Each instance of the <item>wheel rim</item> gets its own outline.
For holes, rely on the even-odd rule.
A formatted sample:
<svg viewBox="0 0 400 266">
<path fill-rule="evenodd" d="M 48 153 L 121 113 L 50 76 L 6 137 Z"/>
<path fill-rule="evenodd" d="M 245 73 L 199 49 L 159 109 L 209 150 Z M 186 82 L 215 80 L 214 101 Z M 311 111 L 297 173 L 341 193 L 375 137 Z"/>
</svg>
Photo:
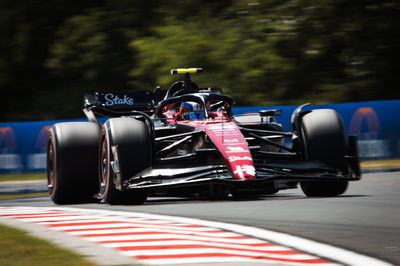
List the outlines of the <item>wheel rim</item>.
<svg viewBox="0 0 400 266">
<path fill-rule="evenodd" d="M 106 137 L 104 137 L 102 141 L 101 149 L 100 164 L 100 196 L 104 196 L 106 192 L 108 186 L 109 180 L 108 175 L 109 177 L 109 152 L 108 143 Z"/>
<path fill-rule="evenodd" d="M 47 172 L 48 190 L 50 195 L 52 195 L 54 190 L 55 184 L 55 160 L 54 156 L 55 156 L 54 146 L 50 140 L 48 147 L 47 166 Z"/>
</svg>

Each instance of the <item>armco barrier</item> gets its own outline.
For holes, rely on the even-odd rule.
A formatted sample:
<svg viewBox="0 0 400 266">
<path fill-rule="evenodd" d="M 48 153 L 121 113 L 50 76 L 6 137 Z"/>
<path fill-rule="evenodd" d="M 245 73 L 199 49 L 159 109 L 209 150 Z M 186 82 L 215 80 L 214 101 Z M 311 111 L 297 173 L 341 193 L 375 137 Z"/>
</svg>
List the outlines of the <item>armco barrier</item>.
<svg viewBox="0 0 400 266">
<path fill-rule="evenodd" d="M 370 160 L 393 159 L 400 158 L 400 100 L 391 100 L 387 101 L 377 101 L 323 105 L 318 105 L 306 107 L 305 110 L 328 108 L 335 109 L 342 117 L 348 134 L 359 136 L 358 144 L 360 157 L 362 161 Z M 48 130 L 54 123 L 63 121 L 43 121 L 39 122 L 22 122 L 0 123 L 0 173 L 14 173 L 43 172 L 46 168 L 46 150 L 47 146 Z M 278 122 L 282 123 L 285 131 L 291 131 L 290 118 L 292 113 L 296 106 L 260 106 L 256 107 L 236 107 L 233 113 L 238 114 L 253 112 L 257 112 L 264 109 L 282 109 L 282 116 L 277 117 Z M 84 121 L 84 119 L 74 120 L 75 121 Z"/>
</svg>

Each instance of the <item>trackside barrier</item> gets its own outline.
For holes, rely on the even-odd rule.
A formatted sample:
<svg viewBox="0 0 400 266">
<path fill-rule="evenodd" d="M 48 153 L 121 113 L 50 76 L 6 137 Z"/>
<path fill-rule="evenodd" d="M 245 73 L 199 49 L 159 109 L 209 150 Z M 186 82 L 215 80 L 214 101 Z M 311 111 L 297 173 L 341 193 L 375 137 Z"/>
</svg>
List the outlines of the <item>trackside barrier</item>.
<svg viewBox="0 0 400 266">
<path fill-rule="evenodd" d="M 318 105 L 306 107 L 305 110 L 329 108 L 335 109 L 342 116 L 347 133 L 351 135 L 358 135 L 358 144 L 360 159 L 363 161 L 374 160 L 395 159 L 400 158 L 400 100 L 390 100 L 388 101 L 377 101 L 323 105 Z M 46 154 L 48 134 L 49 128 L 55 123 L 69 121 L 87 121 L 84 119 L 79 119 L 75 120 L 53 121 L 27 122 L 18 122 L 0 123 L 0 173 L 17 173 L 44 172 L 46 169 Z M 290 117 L 293 111 L 297 106 L 260 106 L 256 107 L 238 107 L 234 108 L 234 114 L 240 114 L 254 112 L 267 109 L 282 109 L 282 116 L 277 117 L 278 122 L 282 123 L 285 131 L 291 131 Z"/>
</svg>

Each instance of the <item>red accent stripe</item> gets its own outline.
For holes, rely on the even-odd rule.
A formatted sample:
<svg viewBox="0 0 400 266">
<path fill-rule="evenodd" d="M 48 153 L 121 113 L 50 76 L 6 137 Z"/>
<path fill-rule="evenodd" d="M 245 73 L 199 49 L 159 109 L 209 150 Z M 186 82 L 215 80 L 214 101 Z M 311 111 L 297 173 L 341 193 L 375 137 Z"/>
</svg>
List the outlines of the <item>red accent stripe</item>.
<svg viewBox="0 0 400 266">
<path fill-rule="evenodd" d="M 195 245 L 191 244 L 193 245 L 170 245 L 172 246 L 164 245 L 142 246 L 122 247 L 118 247 L 116 248 L 123 251 L 142 250 L 152 250 L 165 249 L 163 250 L 170 249 L 182 249 L 199 248 L 197 249 L 204 248 L 212 248 L 230 250 L 238 251 L 253 252 L 269 254 L 293 255 L 305 254 L 294 250 L 269 251 L 265 250 L 258 250 L 241 248 L 231 247 L 218 246 L 208 245 L 201 245 L 199 244 Z"/>
<path fill-rule="evenodd" d="M 261 256 L 241 255 L 237 254 L 221 253 L 204 253 L 200 254 L 187 254 L 165 255 L 144 255 L 132 256 L 135 258 L 140 260 L 161 259 L 169 259 L 186 258 L 190 258 L 213 257 L 236 257 L 253 259 L 266 260 L 270 260 L 288 262 L 292 262 L 308 264 L 315 264 L 328 263 L 330 262 L 320 259 L 306 259 L 302 260 L 296 259 L 290 259 L 271 257 Z"/>
</svg>

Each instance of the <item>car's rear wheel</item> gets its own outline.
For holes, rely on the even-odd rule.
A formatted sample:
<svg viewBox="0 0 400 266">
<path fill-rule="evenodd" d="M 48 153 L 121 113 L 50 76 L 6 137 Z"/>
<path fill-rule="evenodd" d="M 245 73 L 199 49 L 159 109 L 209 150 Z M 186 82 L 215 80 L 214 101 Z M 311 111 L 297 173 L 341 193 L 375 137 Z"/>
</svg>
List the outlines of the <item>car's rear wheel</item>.
<svg viewBox="0 0 400 266">
<path fill-rule="evenodd" d="M 93 201 L 98 188 L 97 162 L 98 156 L 98 149 L 99 127 L 97 124 L 88 122 L 68 122 L 66 123 L 57 123 L 49 130 L 49 136 L 47 154 L 47 176 L 49 196 L 56 204 L 80 203 Z"/>
<path fill-rule="evenodd" d="M 145 122 L 131 118 L 111 118 L 105 123 L 101 131 L 101 144 L 99 164 L 100 191 L 98 197 L 104 202 L 110 204 L 141 204 L 147 199 L 147 190 L 138 188 L 130 190 L 123 190 L 123 183 L 133 176 L 151 165 L 152 158 L 151 141 L 149 130 Z M 117 164 L 120 172 L 116 173 L 111 165 L 112 163 Z M 120 179 L 116 178 L 118 173 Z"/>
<path fill-rule="evenodd" d="M 304 152 L 306 159 L 320 161 L 335 169 L 337 169 L 344 173 L 347 171 L 347 163 L 345 157 L 348 147 L 346 136 L 345 136 L 343 123 L 339 115 L 333 109 L 317 109 L 303 116 L 301 125 L 304 147 Z M 348 186 L 348 181 L 340 180 L 336 181 L 306 181 L 300 182 L 302 191 L 308 196 L 312 197 L 319 196 L 336 196 L 344 193 Z"/>
<path fill-rule="evenodd" d="M 344 193 L 347 189 L 348 185 L 348 181 L 304 181 L 302 182 L 301 183 L 301 188 L 305 195 L 309 197 L 331 197 L 340 195 Z"/>
</svg>

